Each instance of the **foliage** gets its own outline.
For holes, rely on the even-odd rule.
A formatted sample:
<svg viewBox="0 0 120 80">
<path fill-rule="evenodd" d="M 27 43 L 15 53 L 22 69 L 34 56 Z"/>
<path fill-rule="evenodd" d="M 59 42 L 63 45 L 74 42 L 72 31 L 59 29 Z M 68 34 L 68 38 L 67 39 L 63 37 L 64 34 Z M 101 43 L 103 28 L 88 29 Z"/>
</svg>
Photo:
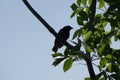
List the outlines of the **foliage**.
<svg viewBox="0 0 120 80">
<path fill-rule="evenodd" d="M 75 31 L 73 35 L 73 41 L 72 41 L 75 46 L 72 48 L 67 47 L 64 52 L 64 54 L 60 53 L 55 53 L 52 55 L 55 60 L 53 63 L 54 66 L 56 66 L 62 62 L 64 62 L 63 68 L 64 72 L 65 72 L 71 68 L 73 63 L 73 62 L 81 60 L 86 60 L 86 55 L 84 55 L 88 52 L 91 56 L 93 52 L 94 54 L 91 60 L 95 59 L 99 59 L 99 61 L 98 68 L 100 72 L 97 74 L 96 75 L 96 79 L 99 80 L 119 80 L 120 78 L 120 49 L 116 49 L 111 47 L 112 41 L 119 41 L 120 39 L 120 0 L 97 0 L 97 4 L 96 9 L 97 13 L 95 14 L 93 23 L 91 24 L 93 25 L 91 30 L 88 30 L 89 20 L 90 22 L 91 10 L 91 5 L 93 0 L 77 0 L 75 4 L 74 2 L 71 6 L 71 10 L 72 8 L 73 12 L 70 17 L 76 17 L 77 22 L 80 27 L 80 28 Z M 90 80 L 90 78 L 88 77 L 84 79 L 86 80 Z M 109 30 L 107 30 L 107 27 L 109 27 Z M 84 49 L 84 50 L 81 48 L 82 46 Z M 77 38 L 77 42 L 75 42 L 76 40 Z"/>
</svg>

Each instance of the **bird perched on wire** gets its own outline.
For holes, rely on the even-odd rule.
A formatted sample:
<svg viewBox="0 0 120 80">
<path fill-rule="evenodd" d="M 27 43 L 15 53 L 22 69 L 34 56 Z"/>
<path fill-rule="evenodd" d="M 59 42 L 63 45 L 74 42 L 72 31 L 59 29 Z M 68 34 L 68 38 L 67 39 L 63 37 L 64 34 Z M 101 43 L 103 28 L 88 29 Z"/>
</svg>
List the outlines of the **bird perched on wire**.
<svg viewBox="0 0 120 80">
<path fill-rule="evenodd" d="M 61 29 L 60 30 L 58 33 L 58 35 L 64 39 L 66 41 L 69 37 L 71 28 L 72 29 L 74 29 L 70 26 L 66 26 Z M 57 52 L 58 48 L 60 48 L 64 45 L 60 40 L 56 39 L 55 38 L 54 47 L 51 49 L 55 52 Z"/>
</svg>

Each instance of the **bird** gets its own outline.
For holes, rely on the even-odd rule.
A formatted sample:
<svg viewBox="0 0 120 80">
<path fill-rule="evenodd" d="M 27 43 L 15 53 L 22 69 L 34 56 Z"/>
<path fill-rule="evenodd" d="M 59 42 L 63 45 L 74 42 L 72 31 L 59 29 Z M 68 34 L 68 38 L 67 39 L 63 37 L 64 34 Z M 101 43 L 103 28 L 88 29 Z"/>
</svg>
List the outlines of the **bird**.
<svg viewBox="0 0 120 80">
<path fill-rule="evenodd" d="M 69 38 L 70 34 L 70 30 L 73 29 L 71 26 L 68 25 L 59 30 L 58 35 L 59 36 L 65 40 L 65 41 Z M 56 39 L 55 38 L 54 47 L 52 48 L 52 52 L 53 51 L 56 53 L 58 49 L 59 48 L 60 48 L 64 45 L 60 40 Z"/>
</svg>

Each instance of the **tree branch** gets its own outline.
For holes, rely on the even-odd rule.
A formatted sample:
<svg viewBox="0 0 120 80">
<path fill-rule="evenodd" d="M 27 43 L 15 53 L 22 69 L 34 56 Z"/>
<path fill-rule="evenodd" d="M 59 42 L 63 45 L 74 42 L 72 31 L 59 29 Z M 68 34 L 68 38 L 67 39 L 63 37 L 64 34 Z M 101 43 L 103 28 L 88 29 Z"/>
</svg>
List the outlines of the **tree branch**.
<svg viewBox="0 0 120 80">
<path fill-rule="evenodd" d="M 89 18 L 90 20 L 88 26 L 88 31 L 93 29 L 94 15 L 95 17 L 96 9 L 96 0 L 92 0 L 92 3 L 90 7 L 90 12 L 91 10 Z"/>
<path fill-rule="evenodd" d="M 91 80 L 96 80 L 95 72 L 94 71 L 91 58 L 90 55 L 90 53 L 86 53 L 87 58 L 85 59 L 89 73 Z"/>
<path fill-rule="evenodd" d="M 27 7 L 33 14 L 43 25 L 47 28 L 49 32 L 53 34 L 57 39 L 61 40 L 61 41 L 65 46 L 70 47 L 74 47 L 67 42 L 61 37 L 57 34 L 55 30 L 43 19 L 32 7 L 28 2 L 27 0 L 22 0 Z"/>
<path fill-rule="evenodd" d="M 92 3 L 90 7 L 90 13 L 89 18 L 90 20 L 88 26 L 88 31 L 93 29 L 94 25 L 93 24 L 96 11 L 96 0 L 92 0 Z M 90 76 L 91 80 L 96 80 L 95 72 L 94 71 L 92 63 L 91 56 L 89 55 L 92 55 L 88 52 L 86 52 L 87 59 L 85 59 L 88 69 Z"/>
</svg>

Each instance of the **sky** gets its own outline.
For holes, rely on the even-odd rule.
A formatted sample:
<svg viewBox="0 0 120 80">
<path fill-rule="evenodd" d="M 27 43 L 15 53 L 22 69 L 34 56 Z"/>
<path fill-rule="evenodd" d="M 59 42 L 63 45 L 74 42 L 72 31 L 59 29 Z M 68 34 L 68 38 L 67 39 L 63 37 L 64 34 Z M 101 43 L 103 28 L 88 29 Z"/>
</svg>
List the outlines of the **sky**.
<svg viewBox="0 0 120 80">
<path fill-rule="evenodd" d="M 63 68 L 62 69 L 63 64 L 61 64 L 56 67 L 52 66 L 52 63 L 54 60 L 51 55 L 53 53 L 51 49 L 52 49 L 54 42 L 54 36 L 50 34 L 48 30 L 36 19 L 26 7 L 23 3 L 22 0 L 1 0 L 0 3 L 0 53 L 0 80 L 84 80 L 84 76 L 85 77 L 89 76 L 87 68 L 85 65 L 80 65 L 81 61 L 78 63 L 74 63 L 73 67 L 68 71 L 64 73 Z M 74 28 L 71 32 L 71 37 L 68 39 L 71 40 L 72 38 L 73 32 L 80 27 L 76 24 L 76 19 L 74 18 L 71 19 L 70 16 L 72 12 L 70 5 L 75 1 L 73 0 L 28 0 L 30 3 L 34 8 L 57 32 L 64 26 L 66 25 L 70 25 Z M 116 43 L 112 46 L 119 48 L 118 43 Z M 59 50 L 59 52 L 63 52 L 64 46 L 63 49 Z M 97 72 L 97 69 L 95 69 L 95 72 Z"/>
</svg>

